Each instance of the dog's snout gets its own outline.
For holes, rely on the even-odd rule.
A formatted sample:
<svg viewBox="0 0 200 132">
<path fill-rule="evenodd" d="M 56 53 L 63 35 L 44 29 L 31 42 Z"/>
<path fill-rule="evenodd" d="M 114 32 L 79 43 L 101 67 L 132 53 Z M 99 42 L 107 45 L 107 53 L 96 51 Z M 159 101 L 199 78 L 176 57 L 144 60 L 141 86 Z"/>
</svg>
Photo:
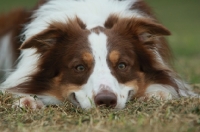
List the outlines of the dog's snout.
<svg viewBox="0 0 200 132">
<path fill-rule="evenodd" d="M 96 95 L 94 99 L 96 106 L 102 106 L 111 107 L 115 107 L 117 103 L 117 97 L 114 93 L 107 90 L 104 90 L 102 91 Z"/>
</svg>

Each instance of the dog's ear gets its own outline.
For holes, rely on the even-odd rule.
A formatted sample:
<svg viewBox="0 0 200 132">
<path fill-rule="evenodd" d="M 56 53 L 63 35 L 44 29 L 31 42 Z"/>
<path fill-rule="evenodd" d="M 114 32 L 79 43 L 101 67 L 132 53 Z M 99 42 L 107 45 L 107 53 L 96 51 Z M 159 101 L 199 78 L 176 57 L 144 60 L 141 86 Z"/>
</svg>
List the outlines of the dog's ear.
<svg viewBox="0 0 200 132">
<path fill-rule="evenodd" d="M 20 49 L 35 48 L 48 48 L 57 43 L 58 39 L 59 39 L 60 35 L 59 31 L 56 29 L 55 29 L 51 28 L 53 29 L 48 29 L 38 34 L 27 40 L 23 42 L 20 48 Z"/>
<path fill-rule="evenodd" d="M 53 22 L 51 23 L 47 29 L 29 39 L 25 40 L 22 44 L 20 48 L 20 49 L 35 48 L 38 50 L 42 50 L 43 51 L 47 50 L 53 46 L 59 43 L 64 39 L 69 38 L 77 38 L 74 36 L 78 36 L 85 30 L 86 26 L 79 18 L 74 18 L 76 19 L 72 20 L 69 19 L 67 23 Z"/>
<path fill-rule="evenodd" d="M 151 41 L 153 37 L 154 38 L 156 37 L 169 35 L 171 34 L 169 30 L 160 24 L 151 19 L 133 18 L 132 19 L 128 18 L 123 18 L 125 19 L 118 20 L 118 21 L 113 27 L 114 32 L 118 33 L 122 35 L 127 35 L 131 37 L 137 37 L 140 41 L 144 42 Z"/>
<path fill-rule="evenodd" d="M 36 49 L 42 51 L 40 50 L 44 51 L 48 49 L 60 41 L 62 36 L 62 31 L 59 30 L 55 28 L 52 28 L 48 29 L 38 34 L 27 40 L 23 42 L 20 48 L 21 49 L 36 48 Z"/>
<path fill-rule="evenodd" d="M 155 38 L 161 36 L 166 36 L 171 34 L 169 30 L 162 25 L 155 22 L 149 19 L 142 19 L 144 20 L 139 20 L 136 25 L 135 28 L 136 30 L 137 28 L 136 33 L 140 41 L 145 42 L 150 41 Z"/>
</svg>

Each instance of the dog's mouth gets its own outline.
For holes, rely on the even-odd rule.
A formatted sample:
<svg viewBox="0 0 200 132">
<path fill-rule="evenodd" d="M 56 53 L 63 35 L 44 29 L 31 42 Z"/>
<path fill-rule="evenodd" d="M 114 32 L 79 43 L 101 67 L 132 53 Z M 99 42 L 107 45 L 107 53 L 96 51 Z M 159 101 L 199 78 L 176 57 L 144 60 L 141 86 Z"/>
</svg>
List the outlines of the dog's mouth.
<svg viewBox="0 0 200 132">
<path fill-rule="evenodd" d="M 127 101 L 131 100 L 134 94 L 134 90 L 130 90 L 128 93 L 128 96 Z"/>
<path fill-rule="evenodd" d="M 80 107 L 81 106 L 79 102 L 76 97 L 76 94 L 74 92 L 70 94 L 69 97 L 69 101 L 75 106 Z"/>
</svg>

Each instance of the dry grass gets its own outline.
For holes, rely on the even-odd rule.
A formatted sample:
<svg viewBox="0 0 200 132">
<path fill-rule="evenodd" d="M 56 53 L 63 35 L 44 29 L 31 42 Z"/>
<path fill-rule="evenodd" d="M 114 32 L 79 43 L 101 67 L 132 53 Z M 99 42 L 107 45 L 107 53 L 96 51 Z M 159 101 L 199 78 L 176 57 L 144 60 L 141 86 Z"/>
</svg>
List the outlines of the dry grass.
<svg viewBox="0 0 200 132">
<path fill-rule="evenodd" d="M 150 132 L 148 131 L 159 132 L 196 132 L 200 131 L 200 99 L 184 98 L 165 102 L 154 99 L 147 102 L 144 102 L 136 100 L 128 103 L 126 108 L 122 110 L 118 111 L 112 109 L 96 108 L 87 111 L 78 108 L 74 108 L 70 103 L 66 102 L 59 106 L 50 106 L 46 108 L 34 111 L 30 109 L 18 108 L 12 108 L 13 97 L 9 94 L 3 95 L 1 92 L 0 97 L 0 132 L 9 132 L 13 131 L 18 132 L 25 132 L 29 131 L 34 132 L 43 132 L 48 131 L 52 132 L 57 131 L 66 131 L 75 132 L 90 131 L 105 132 L 114 131 L 119 132 L 124 131 L 128 132 L 129 131 Z M 193 85 L 194 89 L 198 92 L 200 92 L 200 85 Z"/>
</svg>

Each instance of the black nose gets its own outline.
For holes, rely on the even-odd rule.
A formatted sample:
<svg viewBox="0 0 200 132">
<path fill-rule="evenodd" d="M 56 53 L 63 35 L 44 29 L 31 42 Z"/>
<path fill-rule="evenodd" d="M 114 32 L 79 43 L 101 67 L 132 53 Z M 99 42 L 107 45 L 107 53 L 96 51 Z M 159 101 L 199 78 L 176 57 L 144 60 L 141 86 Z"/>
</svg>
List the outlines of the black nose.
<svg viewBox="0 0 200 132">
<path fill-rule="evenodd" d="M 96 106 L 102 106 L 111 107 L 115 107 L 117 103 L 117 96 L 113 93 L 107 90 L 104 90 L 102 91 L 96 95 L 94 99 Z"/>
</svg>

